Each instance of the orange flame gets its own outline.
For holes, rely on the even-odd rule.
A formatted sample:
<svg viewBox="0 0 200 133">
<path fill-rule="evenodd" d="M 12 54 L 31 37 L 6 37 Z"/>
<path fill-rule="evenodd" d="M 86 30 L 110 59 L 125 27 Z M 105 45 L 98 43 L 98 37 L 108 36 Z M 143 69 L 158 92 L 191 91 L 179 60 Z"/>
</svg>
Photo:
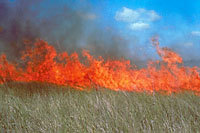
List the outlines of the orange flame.
<svg viewBox="0 0 200 133">
<path fill-rule="evenodd" d="M 45 41 L 39 40 L 35 43 L 33 48 L 28 48 L 24 51 L 20 61 L 25 62 L 24 67 L 19 67 L 19 65 L 12 63 L 7 60 L 5 55 L 1 55 L 0 60 L 0 85 L 11 81 L 18 82 L 38 82 L 51 83 L 59 85 L 70 86 L 74 88 L 83 90 L 95 88 L 106 88 L 117 91 L 120 90 L 125 91 L 148 92 L 164 92 L 167 94 L 176 93 L 186 91 L 191 91 L 200 94 L 200 82 L 199 67 L 186 67 L 182 65 L 182 58 L 177 54 L 171 50 L 167 48 L 160 48 L 158 40 L 153 39 L 153 44 L 156 48 L 157 52 L 162 59 L 161 61 L 152 61 L 148 63 L 148 68 L 136 69 L 131 65 L 129 60 L 109 60 L 105 61 L 102 57 L 97 58 L 97 59 L 90 55 L 88 51 L 83 51 L 82 55 L 86 58 L 85 62 L 81 62 L 77 53 L 74 53 L 70 55 L 66 52 L 61 53 L 57 53 L 54 47 L 50 45 Z"/>
</svg>

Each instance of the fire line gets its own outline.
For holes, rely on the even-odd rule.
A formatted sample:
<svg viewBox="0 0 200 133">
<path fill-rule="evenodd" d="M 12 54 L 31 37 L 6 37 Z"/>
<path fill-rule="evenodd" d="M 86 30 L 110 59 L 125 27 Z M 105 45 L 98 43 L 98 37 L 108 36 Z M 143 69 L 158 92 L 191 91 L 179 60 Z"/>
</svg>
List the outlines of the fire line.
<svg viewBox="0 0 200 133">
<path fill-rule="evenodd" d="M 191 91 L 196 94 L 200 94 L 200 82 L 199 67 L 188 67 L 181 65 L 183 61 L 181 57 L 175 52 L 168 48 L 160 48 L 159 42 L 153 39 L 152 42 L 156 49 L 158 54 L 162 60 L 152 61 L 148 62 L 147 68 L 135 69 L 132 67 L 129 60 L 107 60 L 105 61 L 102 57 L 96 58 L 90 55 L 88 51 L 83 51 L 82 55 L 86 58 L 84 63 L 80 61 L 79 56 L 76 52 L 70 55 L 67 52 L 57 53 L 54 47 L 50 45 L 46 42 L 42 40 L 38 40 L 34 43 L 34 47 L 26 49 L 23 53 L 21 57 L 20 61 L 24 62 L 25 67 L 21 67 L 17 64 L 15 64 L 7 60 L 6 55 L 2 54 L 0 57 L 0 84 L 4 84 L 8 82 L 35 82 L 50 83 L 59 85 L 70 86 L 76 89 L 85 90 L 96 88 L 105 88 L 117 91 L 121 90 L 122 91 L 149 92 L 149 93 L 156 92 L 161 92 L 166 94 L 177 93 L 185 91 Z"/>
</svg>

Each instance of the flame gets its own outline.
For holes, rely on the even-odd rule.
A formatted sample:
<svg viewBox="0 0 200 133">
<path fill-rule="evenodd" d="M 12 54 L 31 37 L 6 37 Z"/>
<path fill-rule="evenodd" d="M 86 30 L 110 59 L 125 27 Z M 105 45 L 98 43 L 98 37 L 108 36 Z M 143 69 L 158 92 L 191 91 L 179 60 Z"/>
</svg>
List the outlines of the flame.
<svg viewBox="0 0 200 133">
<path fill-rule="evenodd" d="M 162 60 L 150 61 L 147 68 L 136 69 L 134 66 L 132 66 L 129 60 L 107 60 L 105 61 L 102 57 L 96 58 L 90 55 L 88 51 L 83 51 L 82 55 L 85 57 L 85 61 L 81 61 L 78 54 L 74 53 L 70 55 L 67 52 L 57 53 L 54 47 L 50 45 L 46 42 L 42 40 L 37 40 L 32 48 L 28 47 L 23 53 L 21 57 L 20 62 L 24 62 L 23 68 L 20 65 L 9 62 L 3 53 L 0 57 L 0 84 L 4 84 L 8 82 L 37 82 L 50 83 L 59 85 L 70 86 L 74 88 L 82 90 L 86 90 L 94 88 L 106 88 L 117 91 L 121 90 L 122 91 L 148 92 L 150 93 L 155 92 L 159 92 L 167 94 L 183 92 L 184 91 L 191 91 L 200 94 L 200 82 L 199 67 L 186 67 L 182 65 L 182 59 L 179 55 L 168 48 L 160 48 L 159 43 L 156 39 L 152 39 L 153 44 Z"/>
</svg>

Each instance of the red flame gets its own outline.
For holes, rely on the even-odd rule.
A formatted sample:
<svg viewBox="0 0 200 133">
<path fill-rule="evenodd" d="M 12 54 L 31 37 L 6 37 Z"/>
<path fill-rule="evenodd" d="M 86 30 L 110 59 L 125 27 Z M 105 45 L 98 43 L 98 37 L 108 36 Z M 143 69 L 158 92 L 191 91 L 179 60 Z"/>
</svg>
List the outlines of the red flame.
<svg viewBox="0 0 200 133">
<path fill-rule="evenodd" d="M 196 94 L 200 94 L 200 82 L 199 67 L 187 67 L 180 65 L 182 62 L 182 58 L 177 54 L 171 50 L 167 48 L 160 48 L 159 43 L 155 40 L 153 40 L 153 43 L 156 48 L 157 52 L 162 59 L 162 61 L 152 61 L 148 63 L 148 68 L 136 69 L 131 65 L 129 60 L 109 60 L 105 61 L 102 57 L 97 58 L 97 59 L 90 55 L 89 52 L 85 51 L 82 53 L 85 58 L 85 62 L 81 62 L 77 53 L 74 53 L 70 55 L 66 52 L 61 53 L 57 53 L 54 47 L 50 45 L 46 42 L 41 40 L 39 40 L 35 43 L 33 48 L 27 48 L 27 50 L 23 52 L 20 62 L 25 62 L 25 67 L 19 67 L 19 65 L 12 63 L 7 60 L 5 55 L 1 55 L 0 60 L 0 85 L 11 81 L 18 82 L 38 82 L 51 83 L 55 84 L 60 85 L 70 86 L 74 88 L 84 90 L 94 88 L 106 88 L 117 91 L 120 90 L 125 91 L 148 92 L 164 92 L 168 94 L 181 92 L 186 91 L 192 91 L 196 93 Z"/>
</svg>

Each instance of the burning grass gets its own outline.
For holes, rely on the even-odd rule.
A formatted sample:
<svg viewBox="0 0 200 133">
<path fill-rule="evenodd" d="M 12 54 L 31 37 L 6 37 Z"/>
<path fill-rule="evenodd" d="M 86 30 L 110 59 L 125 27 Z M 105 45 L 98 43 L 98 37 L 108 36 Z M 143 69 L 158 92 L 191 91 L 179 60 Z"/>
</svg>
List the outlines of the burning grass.
<svg viewBox="0 0 200 133">
<path fill-rule="evenodd" d="M 154 132 L 198 132 L 200 129 L 199 125 L 200 121 L 200 97 L 188 92 L 189 93 L 183 93 L 168 95 L 162 95 L 158 93 L 151 94 L 121 91 L 116 92 L 108 89 L 101 89 L 101 91 L 96 91 L 93 88 L 90 92 L 71 89 L 64 87 L 62 88 L 54 85 L 33 83 L 30 84 L 12 83 L 0 86 L 0 132 L 13 132 L 11 131 L 19 132 L 145 132 L 149 131 Z"/>
<path fill-rule="evenodd" d="M 160 48 L 159 43 L 155 38 L 152 41 L 156 49 L 158 54 L 162 60 L 158 60 L 149 62 L 147 68 L 136 69 L 136 67 L 132 65 L 129 60 L 105 60 L 101 57 L 97 58 L 97 59 L 90 55 L 88 51 L 83 51 L 82 55 L 86 60 L 80 60 L 79 56 L 76 52 L 70 55 L 67 52 L 57 53 L 54 47 L 50 45 L 46 42 L 41 40 L 36 41 L 32 47 L 28 46 L 25 51 L 21 51 L 22 55 L 20 61 L 23 64 L 17 63 L 12 63 L 6 59 L 6 55 L 2 55 L 0 58 L 0 83 L 3 84 L 11 82 L 22 82 L 29 83 L 34 82 L 47 83 L 72 87 L 76 89 L 83 90 L 89 90 L 93 88 L 105 88 L 117 91 L 123 91 L 146 92 L 151 93 L 155 92 L 159 92 L 167 94 L 176 93 L 187 91 L 191 91 L 196 94 L 200 94 L 200 82 L 199 67 L 185 67 L 182 62 L 182 59 L 179 55 L 168 48 Z"/>
</svg>

